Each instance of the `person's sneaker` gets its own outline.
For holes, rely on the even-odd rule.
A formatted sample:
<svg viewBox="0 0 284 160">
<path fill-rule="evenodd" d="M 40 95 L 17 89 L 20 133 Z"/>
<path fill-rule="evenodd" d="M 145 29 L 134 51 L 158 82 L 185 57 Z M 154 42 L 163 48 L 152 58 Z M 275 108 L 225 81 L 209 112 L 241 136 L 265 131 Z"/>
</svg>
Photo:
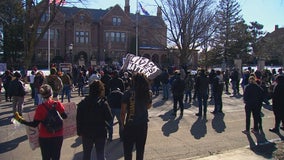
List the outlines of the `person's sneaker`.
<svg viewBox="0 0 284 160">
<path fill-rule="evenodd" d="M 174 112 L 170 115 L 175 116 L 176 116 L 176 113 Z"/>
<path fill-rule="evenodd" d="M 251 133 L 247 130 L 243 130 L 242 133 L 247 134 Z"/>
<path fill-rule="evenodd" d="M 258 134 L 260 132 L 258 130 L 252 129 L 251 132 L 255 134 Z"/>
<path fill-rule="evenodd" d="M 275 128 L 270 128 L 269 130 L 270 132 L 279 133 L 279 129 Z"/>
<path fill-rule="evenodd" d="M 283 126 L 281 127 L 279 128 L 284 131 L 284 126 Z"/>
</svg>

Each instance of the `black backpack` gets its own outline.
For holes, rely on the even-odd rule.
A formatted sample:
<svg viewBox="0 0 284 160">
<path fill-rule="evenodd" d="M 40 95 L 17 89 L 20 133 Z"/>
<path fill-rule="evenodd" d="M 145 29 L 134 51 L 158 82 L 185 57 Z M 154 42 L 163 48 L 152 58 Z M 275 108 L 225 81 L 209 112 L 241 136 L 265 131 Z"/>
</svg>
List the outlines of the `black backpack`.
<svg viewBox="0 0 284 160">
<path fill-rule="evenodd" d="M 54 103 L 53 102 L 52 107 L 50 110 L 49 107 L 45 105 L 47 104 L 43 104 L 47 110 L 47 115 L 44 121 L 43 122 L 44 125 L 49 133 L 54 133 L 62 129 L 63 125 L 63 120 L 60 114 L 56 109 L 56 105 L 58 104 Z"/>
</svg>

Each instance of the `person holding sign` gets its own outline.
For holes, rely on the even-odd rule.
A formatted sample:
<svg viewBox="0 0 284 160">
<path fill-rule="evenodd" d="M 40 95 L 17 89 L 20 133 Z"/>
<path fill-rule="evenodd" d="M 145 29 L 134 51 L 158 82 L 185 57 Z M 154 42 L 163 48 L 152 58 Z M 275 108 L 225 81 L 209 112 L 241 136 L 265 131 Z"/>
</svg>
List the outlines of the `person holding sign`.
<svg viewBox="0 0 284 160">
<path fill-rule="evenodd" d="M 52 98 L 53 94 L 53 91 L 50 85 L 45 84 L 40 87 L 40 88 L 39 92 L 45 101 L 41 104 L 37 106 L 34 117 L 34 120 L 30 122 L 24 120 L 22 116 L 20 116 L 18 112 L 16 112 L 15 117 L 16 120 L 25 125 L 32 127 L 37 127 L 39 124 L 39 145 L 41 150 L 42 158 L 44 160 L 48 160 L 50 159 L 55 160 L 59 160 L 60 158 L 60 154 L 63 141 L 63 128 L 55 132 L 49 132 L 43 122 L 44 122 L 48 114 L 48 111 L 46 107 L 49 107 L 49 109 L 56 103 L 56 104 L 55 108 L 63 119 L 67 118 L 63 104 L 59 102 L 55 102 Z"/>
<path fill-rule="evenodd" d="M 131 88 L 125 92 L 122 98 L 121 111 L 121 118 L 124 129 L 123 130 L 124 138 L 123 143 L 125 160 L 132 160 L 132 152 L 135 144 L 136 150 L 136 160 L 142 160 L 144 156 L 144 152 L 147 135 L 148 125 L 148 110 L 152 105 L 152 91 L 151 93 L 149 82 L 145 74 L 141 73 L 135 73 L 132 77 L 131 84 Z"/>
</svg>

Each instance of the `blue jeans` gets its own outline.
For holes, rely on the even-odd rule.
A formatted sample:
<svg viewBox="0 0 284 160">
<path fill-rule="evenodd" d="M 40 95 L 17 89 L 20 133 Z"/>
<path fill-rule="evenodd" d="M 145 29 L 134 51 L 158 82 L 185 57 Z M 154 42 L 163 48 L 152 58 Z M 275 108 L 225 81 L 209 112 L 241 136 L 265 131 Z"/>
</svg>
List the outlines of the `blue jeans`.
<svg viewBox="0 0 284 160">
<path fill-rule="evenodd" d="M 192 90 L 186 90 L 185 93 L 185 101 L 189 100 L 190 103 L 192 99 Z"/>
<path fill-rule="evenodd" d="M 196 93 L 198 94 L 197 97 L 198 95 L 198 100 L 199 112 L 197 113 L 202 114 L 202 107 L 203 105 L 203 109 L 204 115 L 206 115 L 207 109 L 207 103 L 208 97 L 208 93 L 207 92 L 205 93 Z"/>
<path fill-rule="evenodd" d="M 38 92 L 38 88 L 36 88 L 34 92 L 35 92 L 35 95 L 34 104 L 37 105 L 39 104 L 39 98 L 41 98 L 37 95 L 40 94 Z"/>
<path fill-rule="evenodd" d="M 162 85 L 163 93 L 163 97 L 164 99 L 168 99 L 169 97 L 169 84 L 168 83 L 166 84 L 163 83 Z"/>
<path fill-rule="evenodd" d="M 237 81 L 232 81 L 231 84 L 232 82 L 232 86 L 233 94 L 237 94 Z"/>
<path fill-rule="evenodd" d="M 61 99 L 61 102 L 63 102 L 64 95 L 66 95 L 68 100 L 68 102 L 70 102 L 71 94 L 71 86 L 69 85 L 64 85 L 63 87 Z"/>
<path fill-rule="evenodd" d="M 124 138 L 122 137 L 123 131 L 122 124 L 120 116 L 121 109 L 119 108 L 111 108 L 111 110 L 113 117 L 111 121 L 109 123 L 109 128 L 108 126 L 109 133 L 109 137 L 112 138 L 113 132 L 113 125 L 114 117 L 116 117 L 117 121 L 118 119 L 119 127 L 119 133 L 120 139 Z"/>
</svg>

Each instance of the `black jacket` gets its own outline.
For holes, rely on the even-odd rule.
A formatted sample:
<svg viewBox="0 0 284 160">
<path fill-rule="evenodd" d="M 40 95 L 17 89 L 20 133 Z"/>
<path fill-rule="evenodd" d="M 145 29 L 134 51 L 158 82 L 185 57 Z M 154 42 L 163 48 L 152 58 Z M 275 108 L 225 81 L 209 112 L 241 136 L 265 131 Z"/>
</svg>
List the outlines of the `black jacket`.
<svg viewBox="0 0 284 160">
<path fill-rule="evenodd" d="M 282 108 L 283 112 L 284 110 L 284 97 L 283 99 L 284 91 L 284 76 L 278 76 L 277 79 L 278 82 L 277 83 L 273 90 L 272 99 L 272 101 L 273 107 L 280 108 Z"/>
<path fill-rule="evenodd" d="M 27 94 L 26 93 L 25 89 L 24 84 L 20 79 L 17 78 L 15 79 L 10 82 L 8 92 L 10 96 L 16 96 L 23 97 Z"/>
<path fill-rule="evenodd" d="M 245 88 L 243 98 L 246 105 L 250 107 L 261 107 L 262 103 L 264 99 L 264 92 L 262 88 L 258 85 L 257 84 L 249 83 Z"/>
<path fill-rule="evenodd" d="M 173 82 L 171 88 L 173 96 L 183 95 L 184 94 L 185 86 L 185 81 L 180 78 L 180 76 L 179 76 L 177 77 L 173 80 Z"/>
<path fill-rule="evenodd" d="M 97 97 L 92 97 L 88 96 L 79 103 L 77 109 L 77 114 L 76 118 L 77 126 L 77 133 L 79 136 L 83 136 L 94 137 L 92 136 L 101 137 L 106 137 L 107 132 L 106 128 L 108 124 L 109 123 L 105 123 L 111 120 L 112 120 L 112 116 L 110 108 L 105 98 L 100 99 Z"/>
</svg>

